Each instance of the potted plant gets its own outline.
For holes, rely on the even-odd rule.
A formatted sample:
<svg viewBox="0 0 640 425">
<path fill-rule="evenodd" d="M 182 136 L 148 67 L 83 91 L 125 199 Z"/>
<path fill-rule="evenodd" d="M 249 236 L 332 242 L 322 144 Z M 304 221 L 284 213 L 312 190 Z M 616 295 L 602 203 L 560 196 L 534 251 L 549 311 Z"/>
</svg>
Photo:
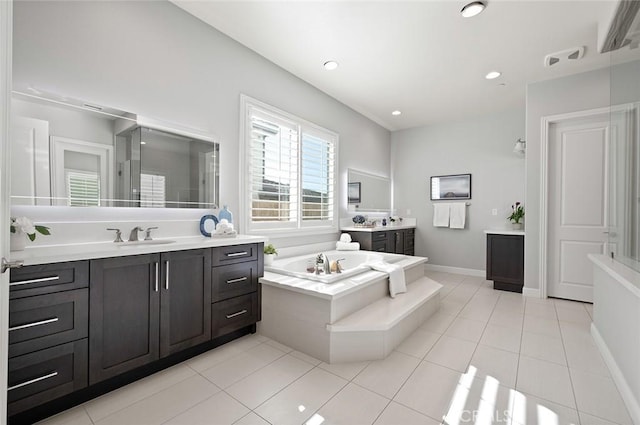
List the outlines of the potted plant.
<svg viewBox="0 0 640 425">
<path fill-rule="evenodd" d="M 43 235 L 50 235 L 49 227 L 34 224 L 28 217 L 11 217 L 10 222 L 10 243 L 12 251 L 19 251 L 24 250 L 26 244 L 26 240 L 25 236 L 29 238 L 30 241 L 35 241 L 38 232 Z"/>
<path fill-rule="evenodd" d="M 278 254 L 276 248 L 272 245 L 274 244 L 267 244 L 269 245 L 265 245 L 263 252 L 264 252 L 264 264 L 268 266 L 272 264 L 274 259 Z"/>
<path fill-rule="evenodd" d="M 523 228 L 523 224 L 521 221 L 525 214 L 524 209 L 520 202 L 516 202 L 512 207 L 512 213 L 507 217 L 512 223 L 512 228 L 515 230 L 520 230 Z"/>
</svg>

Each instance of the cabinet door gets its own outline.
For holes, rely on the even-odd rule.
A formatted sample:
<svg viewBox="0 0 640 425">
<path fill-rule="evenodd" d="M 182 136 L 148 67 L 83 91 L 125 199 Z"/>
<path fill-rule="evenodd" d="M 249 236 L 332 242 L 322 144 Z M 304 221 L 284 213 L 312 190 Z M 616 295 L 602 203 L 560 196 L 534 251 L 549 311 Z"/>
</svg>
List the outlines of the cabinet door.
<svg viewBox="0 0 640 425">
<path fill-rule="evenodd" d="M 207 249 L 170 252 L 161 254 L 161 275 L 160 342 L 160 356 L 163 357 L 207 341 L 211 338 L 211 250 Z"/>
<path fill-rule="evenodd" d="M 503 289 L 495 285 L 500 286 L 500 283 L 516 285 L 522 287 L 524 280 L 524 236 L 510 235 L 488 234 L 487 239 L 486 279 L 494 281 L 494 286 L 497 289 Z"/>
<path fill-rule="evenodd" d="M 90 264 L 90 335 L 89 340 L 90 364 L 89 383 L 93 384 L 151 362 L 159 358 L 159 308 L 160 304 L 159 281 L 159 254 L 133 256 L 93 260 Z"/>
<path fill-rule="evenodd" d="M 404 243 L 404 230 L 394 230 L 396 231 L 389 232 L 391 240 L 388 244 L 388 248 L 389 252 L 399 254 L 405 254 Z"/>
</svg>

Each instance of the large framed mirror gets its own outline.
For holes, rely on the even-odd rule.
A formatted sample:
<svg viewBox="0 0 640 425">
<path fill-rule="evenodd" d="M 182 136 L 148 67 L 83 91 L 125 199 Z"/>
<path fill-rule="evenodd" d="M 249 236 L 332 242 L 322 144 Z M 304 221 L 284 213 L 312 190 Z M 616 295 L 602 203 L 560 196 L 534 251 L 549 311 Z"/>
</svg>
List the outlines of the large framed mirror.
<svg viewBox="0 0 640 425">
<path fill-rule="evenodd" d="M 11 197 L 12 205 L 190 208 L 216 208 L 218 204 L 219 182 L 219 145 L 206 133 L 141 117 L 136 114 L 59 96 L 14 92 L 12 100 L 12 147 Z"/>
<path fill-rule="evenodd" d="M 359 211 L 391 211 L 391 182 L 389 178 L 353 169 L 348 169 L 348 190 L 347 199 L 349 207 Z"/>
</svg>

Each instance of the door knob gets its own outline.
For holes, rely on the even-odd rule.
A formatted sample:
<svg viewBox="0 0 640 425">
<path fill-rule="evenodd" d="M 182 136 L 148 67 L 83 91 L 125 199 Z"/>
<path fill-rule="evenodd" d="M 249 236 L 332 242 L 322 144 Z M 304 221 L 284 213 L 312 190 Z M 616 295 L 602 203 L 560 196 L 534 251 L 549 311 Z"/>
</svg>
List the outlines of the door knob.
<svg viewBox="0 0 640 425">
<path fill-rule="evenodd" d="M 1 271 L 0 273 L 5 273 L 7 269 L 15 268 L 19 268 L 23 266 L 23 260 L 8 261 L 3 257 L 1 261 Z"/>
</svg>

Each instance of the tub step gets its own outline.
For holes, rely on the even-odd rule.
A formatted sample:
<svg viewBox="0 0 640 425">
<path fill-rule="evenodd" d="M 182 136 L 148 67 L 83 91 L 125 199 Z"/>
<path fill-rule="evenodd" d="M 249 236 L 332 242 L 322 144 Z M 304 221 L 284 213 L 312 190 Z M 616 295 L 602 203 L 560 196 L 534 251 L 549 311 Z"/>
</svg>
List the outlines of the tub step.
<svg viewBox="0 0 640 425">
<path fill-rule="evenodd" d="M 427 277 L 422 277 L 407 285 L 408 292 L 393 298 L 387 297 L 379 300 L 344 318 L 333 324 L 327 325 L 331 340 L 330 363 L 353 361 L 373 360 L 385 358 L 390 352 L 434 313 L 439 308 L 441 284 Z"/>
</svg>

